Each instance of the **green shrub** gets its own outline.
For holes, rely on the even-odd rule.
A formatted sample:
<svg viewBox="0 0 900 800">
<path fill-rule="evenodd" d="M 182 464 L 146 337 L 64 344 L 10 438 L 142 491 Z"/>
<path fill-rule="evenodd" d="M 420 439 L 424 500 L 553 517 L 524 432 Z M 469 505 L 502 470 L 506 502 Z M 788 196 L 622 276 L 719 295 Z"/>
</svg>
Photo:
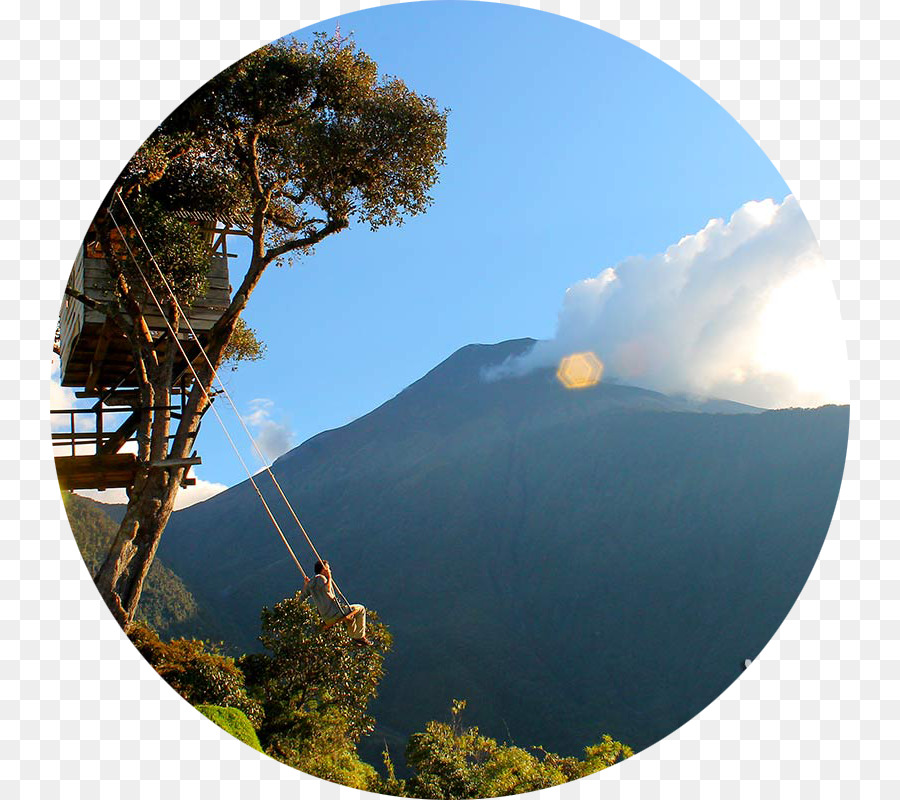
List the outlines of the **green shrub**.
<svg viewBox="0 0 900 800">
<path fill-rule="evenodd" d="M 257 727 L 262 723 L 264 715 L 261 704 L 247 694 L 244 675 L 232 658 L 223 656 L 215 645 L 194 639 L 176 639 L 166 643 L 148 626 L 138 623 L 129 627 L 128 635 L 138 650 L 164 680 L 168 683 L 186 700 L 194 706 L 205 704 L 239 709 L 245 714 L 253 726 Z"/>
<path fill-rule="evenodd" d="M 406 781 L 397 781 L 389 758 L 385 757 L 387 776 L 376 786 L 376 790 L 409 797 L 454 800 L 501 797 L 548 788 L 608 767 L 633 754 L 632 749 L 604 734 L 601 743 L 585 748 L 585 761 L 570 757 L 561 757 L 540 747 L 524 748 L 498 742 L 479 733 L 478 728 L 463 726 L 461 716 L 466 706 L 465 701 L 453 700 L 450 724 L 433 721 L 427 723 L 424 732 L 413 734 L 409 739 L 406 753 L 408 766 L 414 770 L 414 775 Z"/>
<path fill-rule="evenodd" d="M 346 732 L 352 745 L 373 729 L 374 721 L 367 713 L 368 704 L 377 694 L 377 688 L 384 673 L 383 662 L 392 645 L 392 638 L 387 628 L 379 623 L 377 613 L 370 609 L 367 613 L 368 636 L 375 644 L 371 647 L 355 647 L 341 624 L 323 632 L 317 612 L 301 600 L 299 593 L 261 611 L 261 641 L 269 653 L 244 655 L 238 663 L 252 692 L 264 704 L 266 723 L 259 736 L 267 748 L 270 735 L 285 734 L 306 713 L 334 710 L 347 721 Z"/>
<path fill-rule="evenodd" d="M 335 707 L 319 712 L 295 712 L 290 730 L 270 736 L 266 751 L 272 757 L 307 774 L 353 788 L 369 789 L 378 783 L 378 774 L 374 768 L 360 760 L 348 730 L 349 722 Z"/>
<path fill-rule="evenodd" d="M 634 752 L 632 748 L 618 741 L 614 741 L 609 734 L 603 734 L 601 744 L 585 747 L 585 759 L 583 763 L 582 775 L 589 775 L 613 765 L 632 756 Z"/>
<path fill-rule="evenodd" d="M 204 704 L 196 705 L 197 710 L 229 734 L 258 751 L 262 751 L 257 735 L 249 719 L 240 709 Z"/>
<path fill-rule="evenodd" d="M 299 593 L 261 612 L 262 629 L 260 640 L 269 652 L 246 655 L 238 660 L 251 696 L 261 703 L 264 710 L 264 722 L 257 729 L 264 751 L 275 759 L 314 776 L 355 788 L 368 789 L 376 784 L 378 776 L 374 768 L 360 760 L 356 750 L 357 740 L 371 731 L 374 721 L 367 713 L 367 706 L 376 693 L 383 671 L 383 657 L 391 649 L 391 635 L 372 610 L 367 613 L 368 635 L 375 645 L 371 647 L 358 647 L 351 644 L 343 626 L 336 626 L 323 633 L 317 613 L 306 603 L 301 603 Z"/>
</svg>

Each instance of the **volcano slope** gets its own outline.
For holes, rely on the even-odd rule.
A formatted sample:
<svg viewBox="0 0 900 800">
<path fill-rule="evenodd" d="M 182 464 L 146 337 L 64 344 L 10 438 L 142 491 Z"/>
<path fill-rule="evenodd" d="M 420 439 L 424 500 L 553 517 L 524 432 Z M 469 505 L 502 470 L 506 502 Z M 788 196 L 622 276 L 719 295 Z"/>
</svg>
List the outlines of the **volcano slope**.
<svg viewBox="0 0 900 800">
<path fill-rule="evenodd" d="M 774 634 L 807 579 L 826 535 L 837 497 L 847 450 L 848 407 L 765 411 L 719 400 L 700 403 L 610 382 L 567 392 L 548 369 L 488 383 L 483 370 L 531 347 L 531 339 L 464 347 L 393 399 L 349 425 L 317 435 L 276 461 L 274 471 L 350 600 L 376 609 L 395 635 L 395 646 L 373 712 L 380 727 L 363 753 L 376 762 L 385 739 L 396 756 L 406 737 L 432 719 L 446 719 L 451 698 L 468 699 L 467 722 L 500 739 L 573 754 L 606 732 L 640 750 L 679 727 L 721 693 Z M 303 583 L 248 482 L 174 515 L 158 551 L 221 624 L 220 634 L 242 650 L 258 649 L 259 610 L 296 591 Z M 273 490 L 265 491 L 274 509 L 283 509 Z M 298 533 L 294 549 L 308 554 Z"/>
</svg>

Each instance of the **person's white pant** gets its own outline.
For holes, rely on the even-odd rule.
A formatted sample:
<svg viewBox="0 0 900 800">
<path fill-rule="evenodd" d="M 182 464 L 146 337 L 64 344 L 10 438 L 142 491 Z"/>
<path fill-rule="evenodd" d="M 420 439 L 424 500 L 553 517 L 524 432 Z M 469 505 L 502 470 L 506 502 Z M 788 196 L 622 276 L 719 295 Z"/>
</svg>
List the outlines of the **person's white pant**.
<svg viewBox="0 0 900 800">
<path fill-rule="evenodd" d="M 344 624 L 350 637 L 354 639 L 363 639 L 366 635 L 366 608 L 360 604 L 350 604 L 351 612 L 358 612 L 350 619 L 345 621 Z"/>
</svg>

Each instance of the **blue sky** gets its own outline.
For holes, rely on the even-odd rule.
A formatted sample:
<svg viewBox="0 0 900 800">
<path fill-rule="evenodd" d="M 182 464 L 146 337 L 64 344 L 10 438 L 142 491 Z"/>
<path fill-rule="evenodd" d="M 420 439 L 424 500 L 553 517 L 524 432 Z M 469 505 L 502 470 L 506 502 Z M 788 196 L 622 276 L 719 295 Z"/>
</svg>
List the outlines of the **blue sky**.
<svg viewBox="0 0 900 800">
<path fill-rule="evenodd" d="M 256 409 L 258 423 L 279 426 L 295 445 L 322 430 L 343 425 L 387 400 L 464 344 L 522 337 L 551 338 L 565 289 L 629 257 L 659 253 L 717 217 L 727 219 L 746 202 L 773 198 L 780 203 L 790 191 L 772 164 L 742 128 L 713 100 L 683 76 L 643 51 L 595 28 L 554 15 L 503 5 L 460 2 L 430 2 L 387 6 L 339 17 L 341 28 L 374 58 L 384 73 L 396 75 L 450 109 L 447 159 L 431 210 L 400 227 L 373 232 L 359 225 L 321 244 L 315 255 L 292 267 L 269 268 L 244 315 L 268 345 L 267 359 L 226 375 L 227 384 L 243 413 Z M 198 440 L 204 479 L 231 485 L 245 476 L 210 414 Z M 314 30 L 334 31 L 334 19 L 296 33 L 304 39 Z"/>
</svg>

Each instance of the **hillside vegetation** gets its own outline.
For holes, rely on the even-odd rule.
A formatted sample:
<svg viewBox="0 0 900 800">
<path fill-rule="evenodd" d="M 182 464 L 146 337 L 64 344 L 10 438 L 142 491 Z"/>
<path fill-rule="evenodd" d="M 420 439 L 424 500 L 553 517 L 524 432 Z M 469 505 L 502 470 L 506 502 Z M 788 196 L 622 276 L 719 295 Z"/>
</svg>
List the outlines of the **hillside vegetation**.
<svg viewBox="0 0 900 800">
<path fill-rule="evenodd" d="M 351 601 L 378 608 L 391 630 L 372 619 L 379 647 L 362 653 L 319 631 L 312 611 L 294 601 L 301 579 L 247 483 L 173 515 L 159 553 L 177 574 L 161 572 L 157 607 L 152 591 L 142 598 L 142 613 L 160 627 L 163 639 L 180 629 L 192 638 L 164 642 L 151 633 L 132 635 L 158 672 L 191 702 L 241 710 L 251 722 L 266 753 L 304 771 L 351 786 L 410 797 L 498 796 L 553 785 L 615 762 L 669 734 L 719 695 L 771 638 L 800 592 L 824 541 L 840 485 L 850 420 L 847 407 L 766 411 L 723 401 L 688 400 L 609 382 L 576 393 L 563 390 L 549 369 L 499 381 L 484 381 L 484 370 L 531 346 L 524 340 L 464 348 L 381 407 L 345 427 L 316 436 L 278 460 L 273 468 Z M 89 564 L 96 564 L 112 531 L 91 506 L 69 498 L 73 525 Z M 198 641 L 207 618 L 237 660 Z"/>
<path fill-rule="evenodd" d="M 465 701 L 453 701 L 450 722 L 431 721 L 409 739 L 405 753 L 410 772 L 407 778 L 398 778 L 392 758 L 385 749 L 382 772 L 360 758 L 356 744 L 373 726 L 368 707 L 383 676 L 383 658 L 392 648 L 392 638 L 373 611 L 369 633 L 375 645 L 363 648 L 353 646 L 340 627 L 323 632 L 316 614 L 295 595 L 262 612 L 264 652 L 233 659 L 200 640 L 177 639 L 165 644 L 150 627 L 136 623 L 128 633 L 134 644 L 165 681 L 212 721 L 250 746 L 308 774 L 356 788 L 395 796 L 449 800 L 480 797 L 497 797 L 550 787 L 613 765 L 632 754 L 632 749 L 608 736 L 584 749 L 583 758 L 563 758 L 542 748 L 501 744 L 462 722 Z"/>
<path fill-rule="evenodd" d="M 164 639 L 186 635 L 217 638 L 216 627 L 205 618 L 194 597 L 182 580 L 158 557 L 151 566 L 138 611 L 138 619 L 154 628 Z M 117 522 L 104 510 L 102 505 L 75 494 L 63 493 L 63 499 L 70 525 L 82 556 L 89 572 L 93 578 L 106 555 L 117 529 Z"/>
</svg>

